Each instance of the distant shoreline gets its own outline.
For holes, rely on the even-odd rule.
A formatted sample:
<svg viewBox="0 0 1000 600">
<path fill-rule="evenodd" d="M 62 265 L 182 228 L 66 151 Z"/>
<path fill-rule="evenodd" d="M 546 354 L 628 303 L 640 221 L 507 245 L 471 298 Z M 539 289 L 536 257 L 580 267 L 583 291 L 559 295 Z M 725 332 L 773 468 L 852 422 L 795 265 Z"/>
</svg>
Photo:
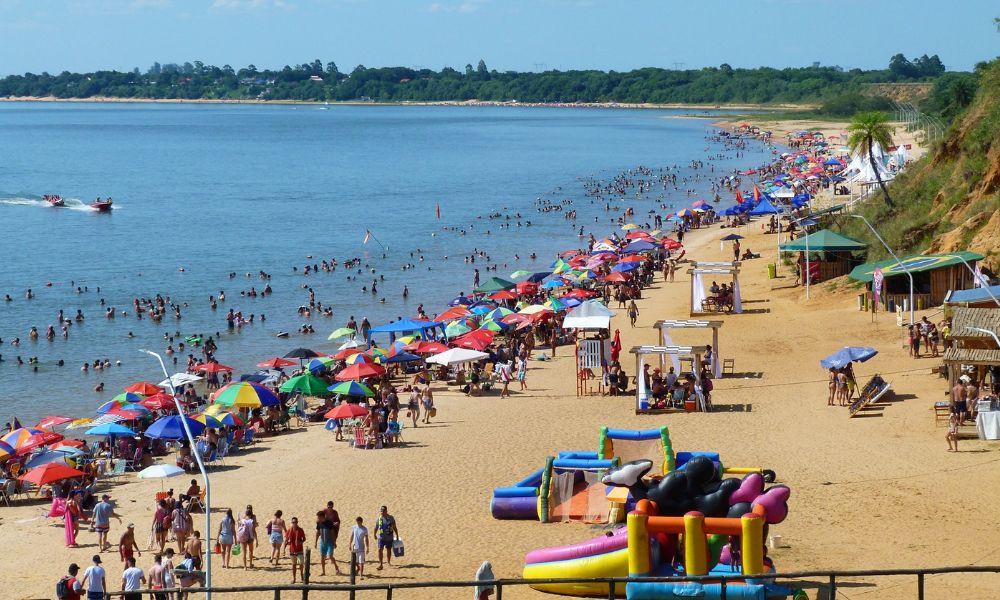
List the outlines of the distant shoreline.
<svg viewBox="0 0 1000 600">
<path fill-rule="evenodd" d="M 774 111 L 807 108 L 807 105 L 781 104 L 756 105 L 752 104 L 729 104 L 637 103 L 604 102 L 600 103 L 539 103 L 529 102 L 469 100 L 465 101 L 397 101 L 387 102 L 365 101 L 311 101 L 289 100 L 203 99 L 172 99 L 97 97 L 83 98 L 31 97 L 9 97 L 0 97 L 0 102 L 98 103 L 121 104 L 227 104 L 250 105 L 357 106 L 463 106 L 494 107 L 581 108 L 628 109 L 674 109 L 707 111 L 718 110 L 747 110 Z"/>
</svg>

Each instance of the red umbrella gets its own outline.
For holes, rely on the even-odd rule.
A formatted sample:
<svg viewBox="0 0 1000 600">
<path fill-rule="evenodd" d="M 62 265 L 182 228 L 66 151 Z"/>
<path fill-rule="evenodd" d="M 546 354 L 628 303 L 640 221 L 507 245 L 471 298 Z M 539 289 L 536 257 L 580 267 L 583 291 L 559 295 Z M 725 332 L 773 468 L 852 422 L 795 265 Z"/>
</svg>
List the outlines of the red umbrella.
<svg viewBox="0 0 1000 600">
<path fill-rule="evenodd" d="M 152 396 L 162 392 L 161 388 L 149 382 L 137 382 L 125 388 L 124 391 L 129 393 L 133 393 L 145 396 Z"/>
<path fill-rule="evenodd" d="M 617 362 L 619 357 L 620 352 L 622 348 L 620 337 L 620 330 L 616 329 L 615 331 L 613 340 L 611 346 L 611 354 L 612 362 Z"/>
<path fill-rule="evenodd" d="M 269 359 L 255 365 L 260 368 L 273 369 L 278 369 L 284 367 L 292 366 L 298 363 L 295 361 L 277 357 Z"/>
<path fill-rule="evenodd" d="M 447 346 L 439 342 L 431 341 L 418 340 L 403 347 L 403 350 L 419 354 L 437 354 L 448 350 Z"/>
<path fill-rule="evenodd" d="M 49 445 L 48 447 L 52 449 L 60 447 L 65 447 L 82 448 L 86 446 L 86 442 L 79 440 L 60 440 Z"/>
<path fill-rule="evenodd" d="M 219 363 L 212 362 L 208 363 L 197 364 L 194 368 L 195 371 L 199 371 L 207 373 L 232 372 L 233 368 Z"/>
<path fill-rule="evenodd" d="M 604 281 L 611 282 L 625 282 L 629 281 L 631 277 L 628 273 L 622 272 L 617 272 L 607 275 L 609 276 L 604 277 Z"/>
<path fill-rule="evenodd" d="M 451 341 L 452 346 L 482 351 L 493 342 L 494 334 L 490 330 L 479 329 L 466 334 Z"/>
<path fill-rule="evenodd" d="M 562 296 L 562 298 L 588 298 L 595 297 L 599 295 L 598 293 L 592 290 L 588 290 L 580 288 L 577 288 Z"/>
<path fill-rule="evenodd" d="M 560 253 L 559 256 L 563 258 L 574 255 L 579 254 L 579 250 L 571 249 L 570 250 L 566 250 Z"/>
<path fill-rule="evenodd" d="M 512 313 L 501 318 L 500 320 L 501 322 L 509 325 L 513 325 L 530 321 L 530 315 L 519 313 Z"/>
<path fill-rule="evenodd" d="M 518 294 L 532 294 L 538 292 L 539 284 L 532 282 L 524 281 L 516 284 L 515 288 Z"/>
<path fill-rule="evenodd" d="M 619 262 L 642 262 L 648 259 L 648 257 L 644 257 L 639 255 L 631 254 L 633 255 L 627 255 L 619 259 Z"/>
<path fill-rule="evenodd" d="M 664 248 L 670 250 L 681 248 L 682 244 L 679 242 L 670 238 L 664 238 L 661 243 Z"/>
<path fill-rule="evenodd" d="M 336 375 L 336 380 L 341 381 L 359 380 L 374 376 L 382 375 L 386 372 L 385 368 L 378 364 L 374 363 L 358 363 L 348 367 Z"/>
<path fill-rule="evenodd" d="M 332 357 L 336 360 L 345 360 L 351 356 L 361 353 L 361 349 L 357 348 L 347 348 L 340 351 Z"/>
<path fill-rule="evenodd" d="M 346 419 L 368 415 L 369 410 L 366 408 L 358 404 L 344 402 L 324 414 L 325 418 L 332 419 Z"/>
<path fill-rule="evenodd" d="M 514 293 L 507 290 L 503 290 L 494 293 L 488 296 L 489 299 L 494 300 L 516 300 L 518 296 Z"/>
<path fill-rule="evenodd" d="M 15 447 L 18 456 L 23 456 L 29 454 L 36 449 L 64 439 L 64 436 L 51 432 L 45 433 L 32 435 L 24 439 L 22 443 Z"/>
<path fill-rule="evenodd" d="M 436 317 L 438 321 L 448 321 L 464 317 L 470 314 L 470 311 L 466 308 L 462 306 L 455 306 L 443 312 Z"/>
<path fill-rule="evenodd" d="M 628 233 L 625 237 L 630 240 L 641 239 L 647 239 L 651 240 L 655 239 L 648 232 L 642 231 L 635 231 Z"/>
<path fill-rule="evenodd" d="M 38 486 L 45 485 L 57 481 L 79 477 L 83 477 L 85 473 L 64 464 L 52 463 L 48 463 L 32 470 L 17 479 L 32 483 Z"/>
<path fill-rule="evenodd" d="M 159 410 L 163 410 L 175 408 L 175 403 L 173 398 L 171 395 L 164 392 L 159 392 L 157 394 L 147 397 L 137 403 L 152 411 Z"/>
<path fill-rule="evenodd" d="M 74 421 L 75 418 L 57 415 L 51 415 L 45 417 L 36 424 L 36 427 L 42 429 L 50 429 L 53 427 Z"/>
</svg>

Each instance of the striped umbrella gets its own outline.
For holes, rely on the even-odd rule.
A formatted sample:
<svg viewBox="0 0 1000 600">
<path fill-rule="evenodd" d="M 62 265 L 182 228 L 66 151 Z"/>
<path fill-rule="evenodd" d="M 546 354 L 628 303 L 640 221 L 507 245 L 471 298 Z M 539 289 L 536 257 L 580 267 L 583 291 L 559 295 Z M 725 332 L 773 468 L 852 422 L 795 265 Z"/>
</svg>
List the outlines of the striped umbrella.
<svg viewBox="0 0 1000 600">
<path fill-rule="evenodd" d="M 0 441 L 0 462 L 7 460 L 16 456 L 16 450 L 12 447 L 6 443 Z"/>
<path fill-rule="evenodd" d="M 307 366 L 308 370 L 312 373 L 321 373 L 327 370 L 332 366 L 336 364 L 337 361 L 334 357 L 324 356 L 310 360 Z"/>
<path fill-rule="evenodd" d="M 355 381 L 343 381 L 328 387 L 328 391 L 341 395 L 361 397 L 374 397 L 374 392 L 369 387 L 362 383 Z"/>
<path fill-rule="evenodd" d="M 285 392 L 292 392 L 299 391 L 306 395 L 323 395 L 327 393 L 327 383 L 321 379 L 309 374 L 304 374 L 290 379 L 280 386 L 280 391 Z"/>
<path fill-rule="evenodd" d="M 12 431 L 0 438 L 0 441 L 13 448 L 18 456 L 22 456 L 29 453 L 39 447 L 44 446 L 56 441 L 63 439 L 63 436 L 46 430 L 29 427 L 21 427 Z"/>
<path fill-rule="evenodd" d="M 214 394 L 212 398 L 214 403 L 222 406 L 242 408 L 258 408 L 262 406 L 269 406 L 281 404 L 277 395 L 268 388 L 252 382 L 235 382 L 226 385 Z"/>
</svg>

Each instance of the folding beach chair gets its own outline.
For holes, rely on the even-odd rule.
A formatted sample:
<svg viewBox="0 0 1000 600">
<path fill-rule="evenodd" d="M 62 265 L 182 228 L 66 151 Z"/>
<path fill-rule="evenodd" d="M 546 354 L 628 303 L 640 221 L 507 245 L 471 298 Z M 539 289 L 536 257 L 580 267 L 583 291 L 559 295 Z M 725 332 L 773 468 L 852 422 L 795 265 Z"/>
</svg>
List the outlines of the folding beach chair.
<svg viewBox="0 0 1000 600">
<path fill-rule="evenodd" d="M 368 449 L 374 446 L 374 440 L 371 440 L 366 434 L 364 428 L 360 427 L 356 427 L 354 430 L 354 448 Z"/>
</svg>

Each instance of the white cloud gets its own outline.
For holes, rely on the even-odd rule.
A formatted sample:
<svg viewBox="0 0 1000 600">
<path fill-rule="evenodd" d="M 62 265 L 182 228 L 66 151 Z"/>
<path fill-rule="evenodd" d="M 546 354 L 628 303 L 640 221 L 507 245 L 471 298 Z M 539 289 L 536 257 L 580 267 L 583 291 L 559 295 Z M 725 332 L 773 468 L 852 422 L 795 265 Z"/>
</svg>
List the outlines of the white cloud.
<svg viewBox="0 0 1000 600">
<path fill-rule="evenodd" d="M 275 9 L 293 9 L 295 5 L 285 0 L 214 0 L 210 9 L 219 10 L 252 10 Z"/>
</svg>

